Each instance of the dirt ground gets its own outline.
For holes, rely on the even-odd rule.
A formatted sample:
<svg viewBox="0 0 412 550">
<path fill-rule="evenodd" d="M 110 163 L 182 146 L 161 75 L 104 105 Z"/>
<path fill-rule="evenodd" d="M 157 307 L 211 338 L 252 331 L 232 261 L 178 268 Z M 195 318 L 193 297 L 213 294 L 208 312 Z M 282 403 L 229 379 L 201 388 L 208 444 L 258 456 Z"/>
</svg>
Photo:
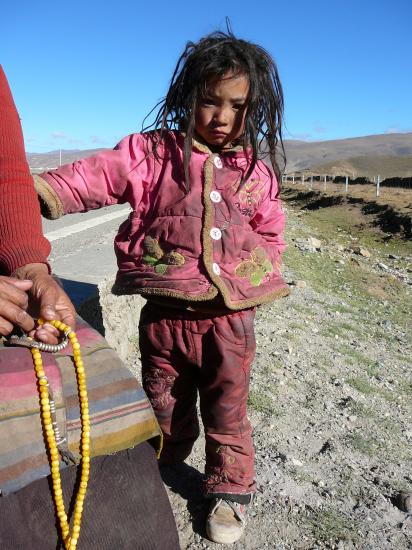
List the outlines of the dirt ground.
<svg viewBox="0 0 412 550">
<path fill-rule="evenodd" d="M 288 248 L 284 257 L 284 275 L 292 290 L 291 295 L 259 310 L 256 322 L 257 346 L 249 399 L 249 415 L 254 428 L 258 490 L 254 504 L 250 505 L 244 538 L 231 547 L 241 550 L 264 549 L 292 550 L 321 549 L 404 550 L 412 548 L 412 517 L 403 511 L 399 498 L 402 493 L 412 492 L 412 378 L 411 373 L 412 249 L 410 240 L 400 234 L 390 235 L 374 225 L 374 215 L 364 214 L 361 205 L 343 203 L 310 209 L 294 195 L 286 196 Z M 224 548 L 205 539 L 204 526 L 207 509 L 199 491 L 204 464 L 203 451 L 204 442 L 201 437 L 186 464 L 162 469 L 162 473 L 176 518 L 183 550 Z M 399 191 L 405 204 L 412 204 L 412 192 Z"/>
</svg>

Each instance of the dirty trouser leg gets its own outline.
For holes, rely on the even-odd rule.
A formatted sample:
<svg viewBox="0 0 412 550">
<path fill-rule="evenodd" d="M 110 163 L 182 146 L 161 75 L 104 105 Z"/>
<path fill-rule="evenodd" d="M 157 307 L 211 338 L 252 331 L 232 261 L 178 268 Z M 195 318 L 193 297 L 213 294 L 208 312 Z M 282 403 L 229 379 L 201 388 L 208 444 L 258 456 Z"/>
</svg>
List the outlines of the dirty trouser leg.
<svg viewBox="0 0 412 550">
<path fill-rule="evenodd" d="M 250 368 L 255 352 L 254 319 L 255 313 L 254 308 L 211 319 L 213 325 L 203 338 L 201 377 L 199 384 L 200 404 L 206 439 L 206 473 L 205 490 L 206 496 L 223 496 L 232 495 L 232 499 L 247 503 L 256 488 L 254 462 L 254 453 L 251 425 L 247 417 L 246 407 L 249 388 Z"/>
<path fill-rule="evenodd" d="M 168 312 L 148 303 L 142 311 L 140 329 L 140 343 L 142 358 L 143 386 L 150 399 L 165 436 L 165 449 L 162 455 L 164 463 L 181 460 L 187 457 L 198 434 L 198 426 L 196 414 L 196 385 L 199 390 L 201 411 L 206 437 L 206 476 L 205 491 L 207 495 L 231 494 L 242 502 L 247 502 L 255 489 L 254 453 L 251 426 L 246 413 L 250 368 L 255 353 L 255 341 L 253 324 L 255 311 L 251 309 L 210 318 L 193 312 Z"/>
<path fill-rule="evenodd" d="M 164 318 L 164 310 L 148 302 L 144 307 L 141 314 L 139 329 L 139 344 L 141 353 L 142 373 L 143 386 L 149 398 L 164 436 L 164 442 L 160 460 L 160 464 L 170 464 L 185 460 L 192 450 L 193 445 L 199 434 L 199 427 L 196 409 L 197 391 L 196 382 L 197 370 L 191 361 L 190 354 L 194 347 L 189 333 L 183 329 L 184 320 L 176 318 Z"/>
</svg>

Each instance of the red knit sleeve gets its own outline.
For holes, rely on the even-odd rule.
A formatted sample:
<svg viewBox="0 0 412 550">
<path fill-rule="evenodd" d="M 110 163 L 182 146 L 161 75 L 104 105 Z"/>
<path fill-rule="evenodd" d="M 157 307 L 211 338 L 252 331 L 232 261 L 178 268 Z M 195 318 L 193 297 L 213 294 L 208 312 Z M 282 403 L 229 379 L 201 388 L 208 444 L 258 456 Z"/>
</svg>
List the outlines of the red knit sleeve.
<svg viewBox="0 0 412 550">
<path fill-rule="evenodd" d="M 50 252 L 50 244 L 44 237 L 42 232 L 40 210 L 32 179 L 25 155 L 23 136 L 19 118 L 6 77 L 0 64 L 0 273 L 8 275 L 14 272 L 17 268 L 29 263 L 47 263 L 47 258 Z"/>
</svg>

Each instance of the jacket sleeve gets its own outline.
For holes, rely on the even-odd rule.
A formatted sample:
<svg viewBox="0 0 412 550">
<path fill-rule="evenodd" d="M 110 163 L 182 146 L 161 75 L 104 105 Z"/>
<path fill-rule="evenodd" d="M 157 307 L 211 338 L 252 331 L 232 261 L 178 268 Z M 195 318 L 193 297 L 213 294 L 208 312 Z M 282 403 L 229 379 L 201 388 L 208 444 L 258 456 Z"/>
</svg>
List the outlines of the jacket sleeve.
<svg viewBox="0 0 412 550">
<path fill-rule="evenodd" d="M 281 255 L 286 247 L 283 235 L 285 226 L 285 215 L 282 209 L 279 196 L 280 190 L 275 175 L 271 172 L 266 191 L 262 201 L 250 223 L 254 231 L 262 236 L 266 242 L 265 248 L 273 264 L 279 267 L 281 260 Z"/>
<path fill-rule="evenodd" d="M 150 178 L 151 157 L 148 153 L 146 140 L 142 134 L 133 134 L 122 139 L 113 150 L 104 151 L 94 156 L 87 158 L 62 166 L 55 170 L 43 173 L 35 179 L 36 190 L 40 197 L 43 215 L 53 219 L 69 213 L 83 212 L 116 204 L 120 204 L 128 202 L 135 208 L 142 197 L 144 185 Z"/>
<path fill-rule="evenodd" d="M 25 155 L 23 136 L 20 121 L 6 77 L 0 65 L 0 274 L 11 275 L 16 269 L 29 263 L 47 263 L 47 258 L 50 252 L 50 243 L 43 237 L 41 222 L 40 210 L 32 179 Z"/>
</svg>

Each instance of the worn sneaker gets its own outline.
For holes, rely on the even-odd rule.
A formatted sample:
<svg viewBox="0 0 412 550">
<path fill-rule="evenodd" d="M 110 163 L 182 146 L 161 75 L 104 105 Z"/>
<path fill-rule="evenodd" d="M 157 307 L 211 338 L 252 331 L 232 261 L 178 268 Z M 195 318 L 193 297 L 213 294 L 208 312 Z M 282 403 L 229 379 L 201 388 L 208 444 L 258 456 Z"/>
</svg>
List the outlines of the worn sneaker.
<svg viewBox="0 0 412 550">
<path fill-rule="evenodd" d="M 206 532 L 209 539 L 214 542 L 224 544 L 230 544 L 235 542 L 240 539 L 244 531 L 245 523 L 245 515 L 246 505 L 220 498 L 213 498 L 206 524 Z"/>
</svg>

